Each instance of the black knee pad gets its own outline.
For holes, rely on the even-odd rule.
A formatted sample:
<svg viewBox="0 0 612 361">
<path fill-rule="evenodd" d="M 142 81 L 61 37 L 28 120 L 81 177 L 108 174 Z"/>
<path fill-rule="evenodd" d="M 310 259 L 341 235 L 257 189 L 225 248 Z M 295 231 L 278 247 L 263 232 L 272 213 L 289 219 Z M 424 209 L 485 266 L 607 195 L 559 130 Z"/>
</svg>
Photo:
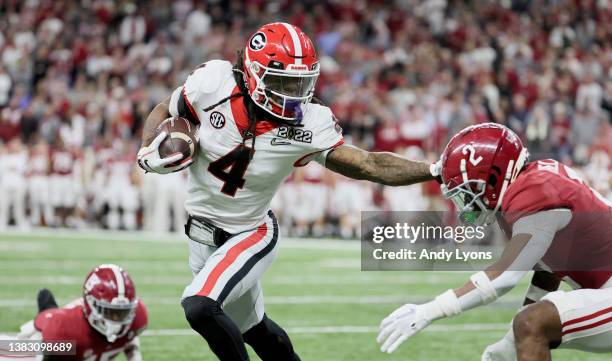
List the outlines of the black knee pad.
<svg viewBox="0 0 612 361">
<path fill-rule="evenodd" d="M 223 312 L 220 304 L 216 301 L 208 297 L 200 296 L 191 296 L 182 300 L 181 304 L 184 310 L 186 319 L 195 330 L 203 328 L 208 323 L 214 320 L 215 315 L 219 315 Z"/>
<path fill-rule="evenodd" d="M 263 361 L 300 361 L 300 359 L 294 351 L 293 346 L 289 337 L 285 331 L 276 323 L 264 315 L 262 321 L 243 334 L 244 341 L 253 348 Z"/>
</svg>

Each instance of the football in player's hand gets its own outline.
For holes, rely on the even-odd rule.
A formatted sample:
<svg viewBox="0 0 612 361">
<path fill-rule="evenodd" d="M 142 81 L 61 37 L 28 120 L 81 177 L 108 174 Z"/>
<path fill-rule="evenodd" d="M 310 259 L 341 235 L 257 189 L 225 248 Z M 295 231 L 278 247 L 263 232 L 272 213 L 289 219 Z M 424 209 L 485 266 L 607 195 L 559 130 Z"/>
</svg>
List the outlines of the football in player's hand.
<svg viewBox="0 0 612 361">
<path fill-rule="evenodd" d="M 165 158 L 177 153 L 181 153 L 183 157 L 168 166 L 177 166 L 192 158 L 195 154 L 197 147 L 197 134 L 198 128 L 188 121 L 187 119 L 179 117 L 171 117 L 163 121 L 158 127 L 155 134 L 158 134 L 165 131 L 168 135 L 159 146 L 159 153 L 162 158 Z"/>
</svg>

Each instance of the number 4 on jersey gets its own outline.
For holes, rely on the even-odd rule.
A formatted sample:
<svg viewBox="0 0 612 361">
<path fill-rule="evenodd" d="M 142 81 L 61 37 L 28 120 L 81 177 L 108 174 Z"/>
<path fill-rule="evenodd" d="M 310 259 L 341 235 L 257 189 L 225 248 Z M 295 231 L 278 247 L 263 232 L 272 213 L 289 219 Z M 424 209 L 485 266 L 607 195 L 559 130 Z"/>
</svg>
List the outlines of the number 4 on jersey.
<svg viewBox="0 0 612 361">
<path fill-rule="evenodd" d="M 241 144 L 224 156 L 209 164 L 208 170 L 216 177 L 224 182 L 221 191 L 223 193 L 233 197 L 239 188 L 242 189 L 245 183 L 244 175 L 251 160 L 254 150 L 242 144 Z"/>
</svg>

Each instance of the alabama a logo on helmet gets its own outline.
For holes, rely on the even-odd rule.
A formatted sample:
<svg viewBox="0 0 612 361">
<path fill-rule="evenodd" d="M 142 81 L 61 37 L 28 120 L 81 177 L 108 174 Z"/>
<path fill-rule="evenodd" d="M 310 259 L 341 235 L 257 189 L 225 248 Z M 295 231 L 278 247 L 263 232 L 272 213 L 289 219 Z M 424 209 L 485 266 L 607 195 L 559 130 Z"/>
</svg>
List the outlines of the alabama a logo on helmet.
<svg viewBox="0 0 612 361">
<path fill-rule="evenodd" d="M 256 32 L 251 38 L 249 42 L 249 46 L 251 50 L 257 51 L 263 49 L 263 48 L 266 44 L 266 38 L 264 33 L 262 32 Z"/>
<path fill-rule="evenodd" d="M 225 120 L 224 115 L 217 111 L 211 113 L 210 118 L 210 122 L 213 127 L 217 129 L 218 129 L 222 128 L 225 124 Z"/>
</svg>

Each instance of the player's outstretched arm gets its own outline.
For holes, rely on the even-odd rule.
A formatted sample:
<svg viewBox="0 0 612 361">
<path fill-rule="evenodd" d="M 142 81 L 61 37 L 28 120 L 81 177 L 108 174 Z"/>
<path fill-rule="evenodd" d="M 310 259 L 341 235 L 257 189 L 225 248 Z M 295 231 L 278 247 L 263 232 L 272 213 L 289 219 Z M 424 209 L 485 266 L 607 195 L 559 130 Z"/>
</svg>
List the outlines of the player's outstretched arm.
<svg viewBox="0 0 612 361">
<path fill-rule="evenodd" d="M 520 234 L 513 237 L 499 260 L 485 271 L 479 272 L 471 276 L 470 280 L 461 287 L 456 289 L 450 289 L 438 296 L 433 300 L 427 303 L 419 305 L 415 304 L 405 304 L 394 311 L 381 322 L 377 341 L 382 344 L 381 351 L 389 353 L 393 352 L 406 340 L 429 325 L 434 321 L 442 318 L 455 316 L 467 310 L 492 302 L 515 286 L 527 271 L 510 271 L 510 265 L 517 261 L 517 253 L 524 249 L 531 238 L 530 234 Z M 525 252 L 523 257 L 533 266 L 537 261 L 535 252 Z"/>
<path fill-rule="evenodd" d="M 429 302 L 421 305 L 407 304 L 400 307 L 393 312 L 381 322 L 379 335 L 377 341 L 382 344 L 381 351 L 391 353 L 402 343 L 437 319 L 454 316 L 471 309 L 491 302 L 511 290 L 528 271 L 532 269 L 548 250 L 557 231 L 565 227 L 571 219 L 572 215 L 570 210 L 564 209 L 555 209 L 536 213 L 519 219 L 513 226 L 513 236 L 507 245 L 500 259 L 486 270 L 472 275 L 469 281 L 459 288 L 448 290 Z"/>
<path fill-rule="evenodd" d="M 390 152 L 369 152 L 350 145 L 341 145 L 330 152 L 326 157 L 325 165 L 328 169 L 353 179 L 366 180 L 386 185 L 396 186 L 407 185 L 426 181 L 434 179 L 439 173 L 437 165 L 416 161 L 412 161 Z"/>
</svg>

